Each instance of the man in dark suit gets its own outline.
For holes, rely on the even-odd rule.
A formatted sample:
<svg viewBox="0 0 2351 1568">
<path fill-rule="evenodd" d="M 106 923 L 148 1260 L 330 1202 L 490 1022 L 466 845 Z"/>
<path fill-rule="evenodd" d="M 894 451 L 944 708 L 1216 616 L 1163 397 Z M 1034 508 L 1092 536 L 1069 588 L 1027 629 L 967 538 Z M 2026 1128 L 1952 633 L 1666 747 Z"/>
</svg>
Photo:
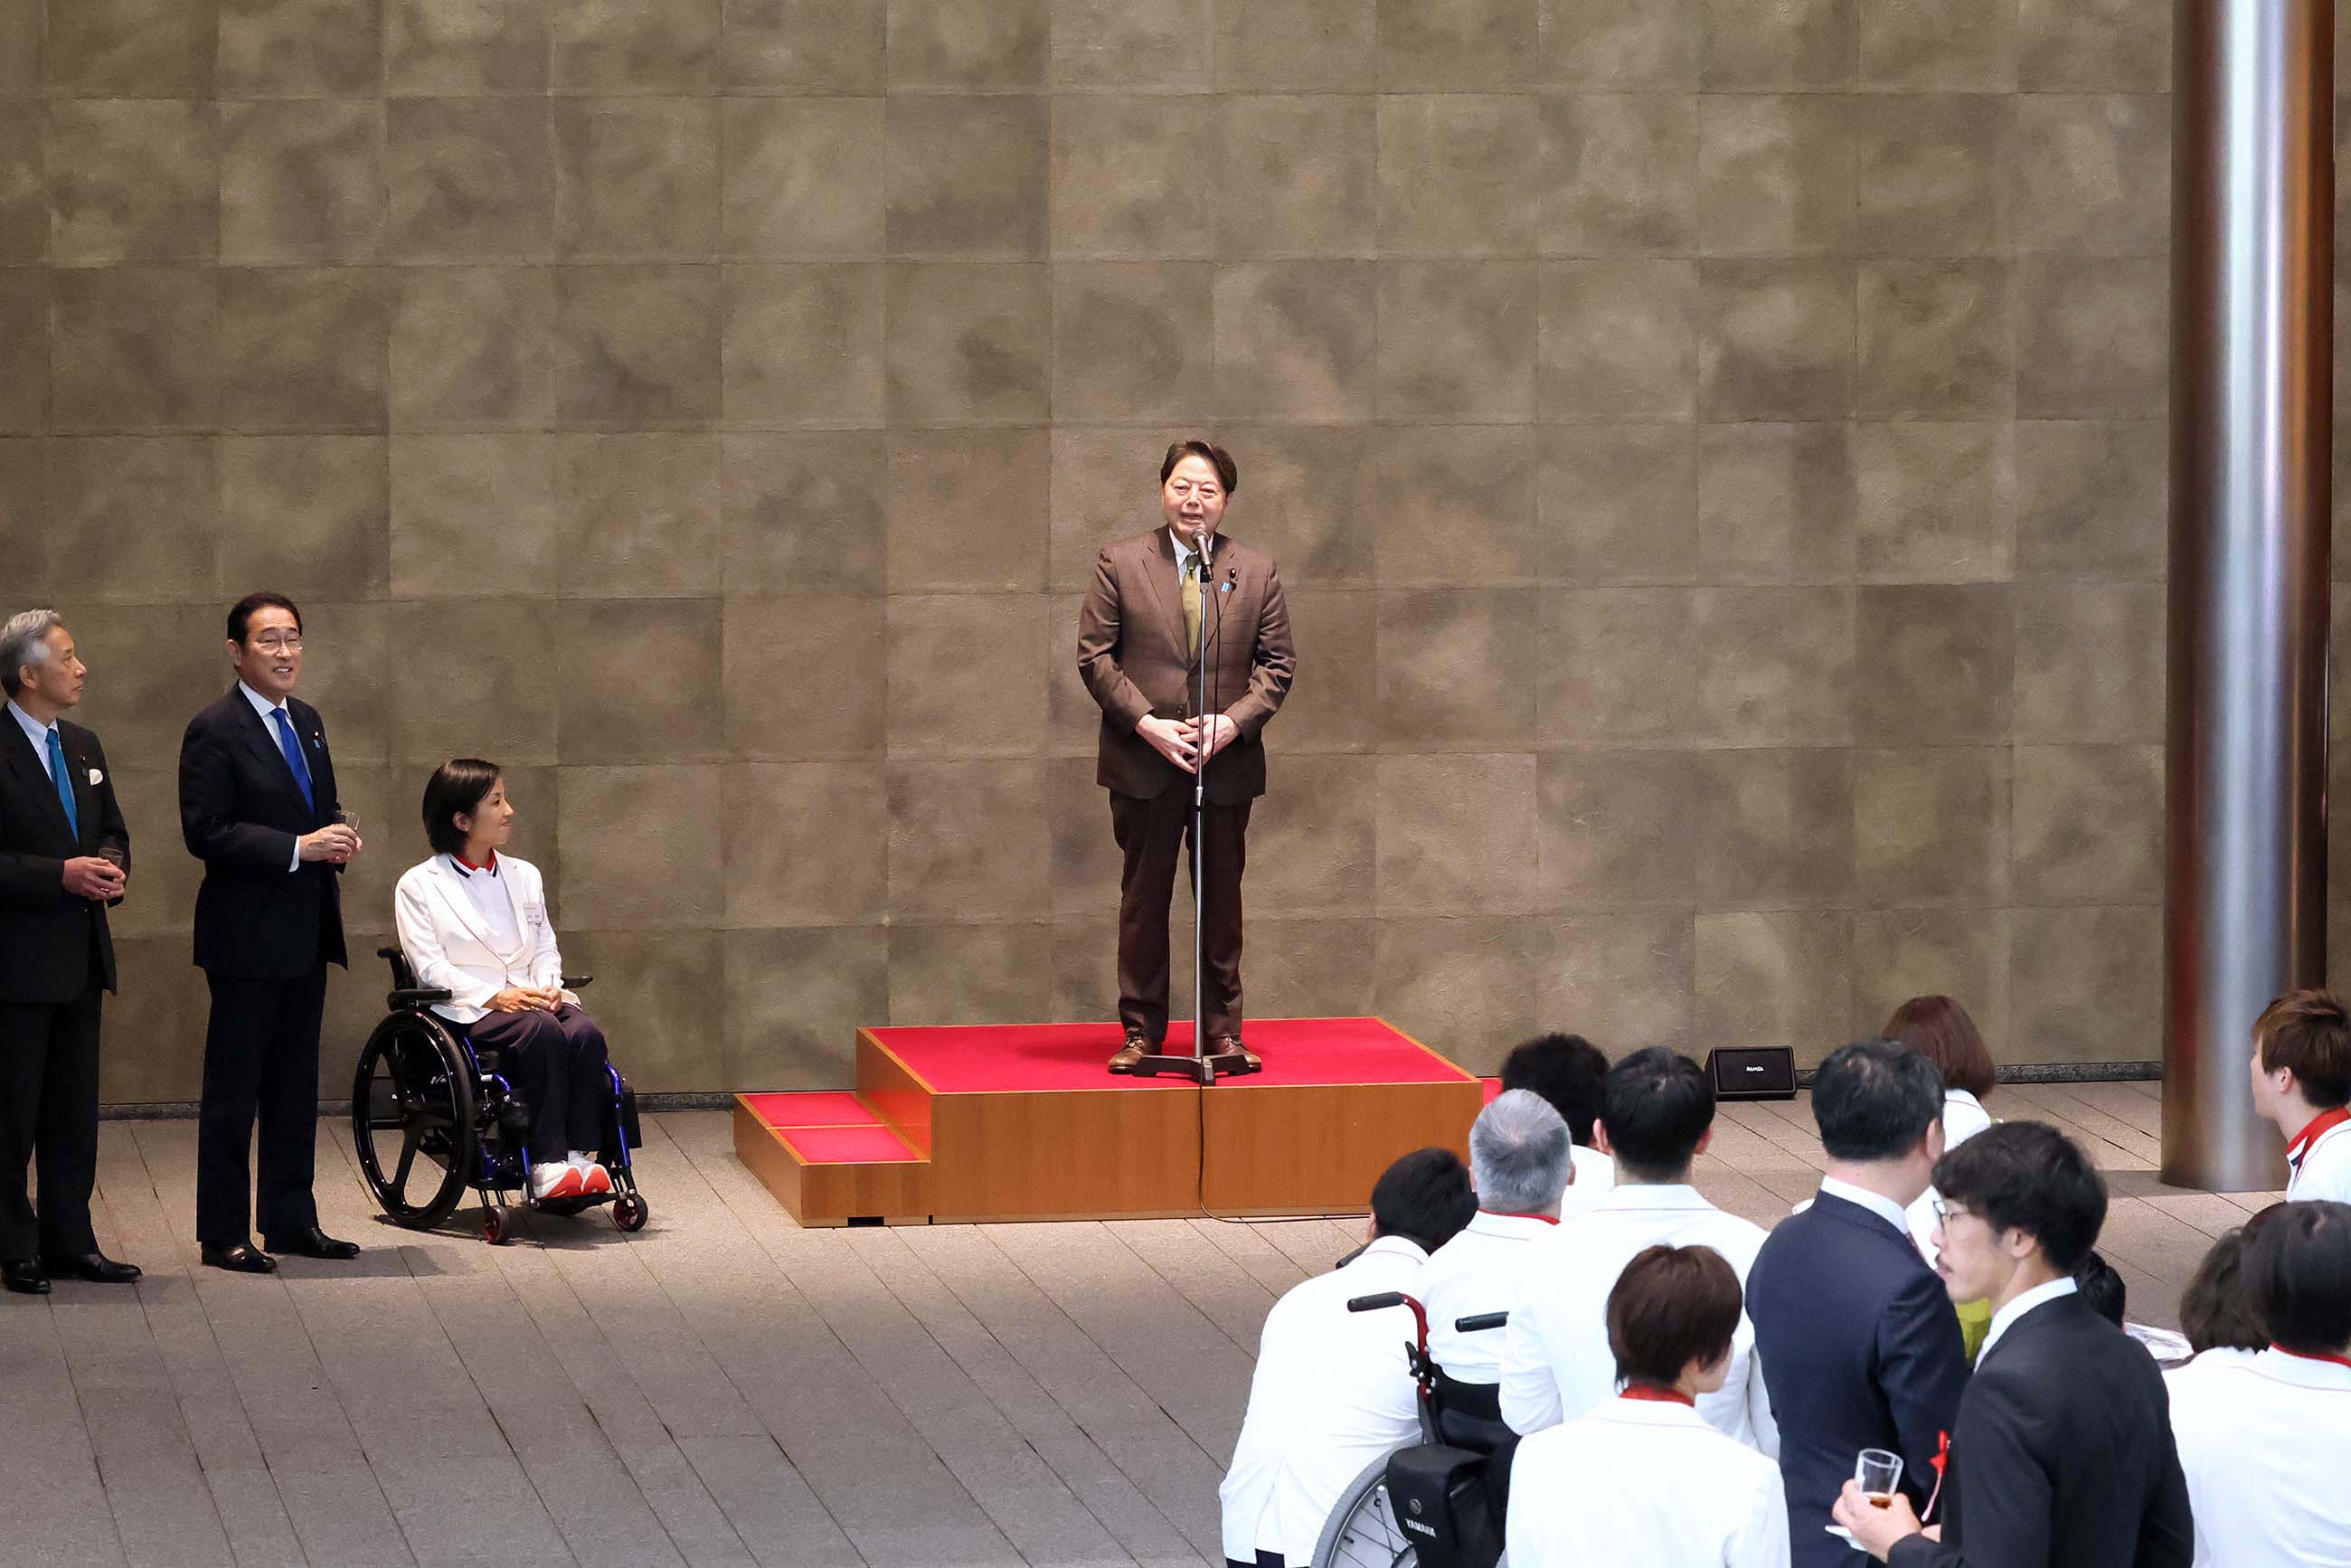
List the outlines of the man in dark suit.
<svg viewBox="0 0 2351 1568">
<path fill-rule="evenodd" d="M 1922 1511 L 1929 1500 L 1941 1441 L 1954 1427 L 1968 1374 L 1959 1323 L 1943 1286 L 1907 1229 L 1904 1209 L 1925 1190 L 1943 1147 L 1943 1084 L 1928 1059 L 1890 1041 L 1876 1040 L 1842 1047 L 1821 1064 L 1813 1089 L 1813 1109 L 1829 1162 L 1821 1190 L 1805 1211 L 1782 1220 L 1763 1244 L 1748 1280 L 1747 1305 L 1779 1435 L 1795 1568 L 1850 1568 L 1851 1547 L 1826 1531 L 1834 1503 L 1865 1447 L 1899 1453 L 1905 1460 L 1903 1489 Z"/>
<path fill-rule="evenodd" d="M 339 808 L 332 762 L 318 712 L 291 695 L 302 670 L 303 635 L 299 610 L 281 594 L 253 593 L 227 615 L 226 650 L 237 684 L 192 720 L 183 740 L 178 784 L 186 847 L 205 865 L 194 917 L 194 962 L 205 970 L 211 993 L 198 1145 L 197 1239 L 206 1265 L 251 1273 L 273 1270 L 273 1251 L 347 1260 L 360 1249 L 320 1230 L 312 1191 L 320 1029 L 328 964 L 347 964 L 336 875 L 362 845 Z M 247 1171 L 258 1112 L 258 1200 L 249 1199 Z M 252 1245 L 249 1224 L 257 1217 L 264 1247 Z"/>
<path fill-rule="evenodd" d="M 98 1151 L 99 1051 L 102 995 L 117 987 L 106 908 L 122 898 L 129 861 L 129 836 L 98 737 L 59 716 L 80 702 L 86 673 L 68 632 L 52 611 L 26 612 L 0 625 L 0 684 L 7 696 L 0 732 L 0 1284 L 16 1293 L 47 1294 L 53 1275 L 104 1283 L 133 1282 L 141 1270 L 103 1256 L 97 1246 L 90 1212 Z M 37 1158 L 37 1203 L 26 1201 L 26 1162 Z"/>
<path fill-rule="evenodd" d="M 2107 1207 L 2105 1184 L 2080 1148 L 2050 1126 L 2030 1122 L 2001 1124 L 1977 1134 L 1940 1160 L 1932 1176 L 1939 1192 L 1938 1268 L 1952 1301 L 1990 1300 L 1995 1313 L 1963 1400 L 1942 1480 L 1940 1541 L 1923 1531 L 1906 1495 L 1878 1509 L 1848 1479 L 1834 1516 L 1873 1556 L 1906 1568 L 2187 1568 L 2194 1557 L 2190 1504 L 2171 1428 L 2166 1384 L 2150 1355 L 2082 1301 L 2073 1275 L 2095 1242 Z"/>
<path fill-rule="evenodd" d="M 1246 1072 L 1259 1064 L 1242 1044 L 1241 884 L 1250 805 L 1267 788 L 1262 732 L 1287 695 L 1296 666 L 1286 601 L 1273 559 L 1218 531 L 1238 475 L 1231 456 L 1210 442 L 1190 439 L 1170 446 L 1160 471 L 1164 527 L 1104 546 L 1080 614 L 1078 668 L 1103 715 L 1098 739 L 1098 781 L 1109 790 L 1113 832 L 1123 855 L 1118 950 L 1119 1010 L 1125 1041 L 1108 1064 L 1113 1073 L 1130 1072 L 1164 1041 L 1168 1020 L 1168 917 L 1179 850 L 1190 833 L 1196 779 L 1206 766 L 1202 909 L 1203 997 L 1207 1049 Z M 1206 659 L 1206 700 L 1197 688 Z"/>
</svg>

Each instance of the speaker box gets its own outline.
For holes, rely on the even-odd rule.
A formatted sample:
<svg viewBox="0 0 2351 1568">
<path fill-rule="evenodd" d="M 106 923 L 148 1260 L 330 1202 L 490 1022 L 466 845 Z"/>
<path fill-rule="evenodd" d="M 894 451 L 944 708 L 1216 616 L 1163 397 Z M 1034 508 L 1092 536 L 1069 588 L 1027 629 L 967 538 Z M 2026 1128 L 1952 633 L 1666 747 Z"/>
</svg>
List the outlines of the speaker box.
<svg viewBox="0 0 2351 1568">
<path fill-rule="evenodd" d="M 1750 1048 L 1719 1048 L 1709 1051 L 1706 1065 L 1719 1101 L 1792 1100 L 1797 1092 L 1792 1047 L 1753 1047 Z"/>
</svg>

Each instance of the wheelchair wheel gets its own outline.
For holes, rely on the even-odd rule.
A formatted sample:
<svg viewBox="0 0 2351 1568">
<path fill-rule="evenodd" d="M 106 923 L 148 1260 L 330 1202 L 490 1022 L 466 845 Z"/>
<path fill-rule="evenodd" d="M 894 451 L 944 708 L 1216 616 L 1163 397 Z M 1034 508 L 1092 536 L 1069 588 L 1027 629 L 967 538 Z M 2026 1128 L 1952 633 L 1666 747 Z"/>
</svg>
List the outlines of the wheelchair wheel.
<svg viewBox="0 0 2351 1568">
<path fill-rule="evenodd" d="M 402 1227 L 428 1230 L 449 1218 L 465 1193 L 478 1156 L 475 1094 L 470 1065 L 454 1040 L 437 1023 L 416 1013 L 395 1012 L 380 1024 L 360 1053 L 350 1102 L 354 1146 L 365 1182 L 386 1214 Z"/>
<path fill-rule="evenodd" d="M 642 1196 L 634 1192 L 629 1192 L 615 1198 L 611 1211 L 612 1221 L 618 1229 L 624 1233 L 633 1233 L 643 1229 L 648 1221 L 650 1214 L 649 1205 Z"/>
<path fill-rule="evenodd" d="M 1399 1528 L 1391 1512 L 1385 1481 L 1387 1457 L 1374 1459 L 1343 1493 L 1314 1549 L 1311 1568 L 1414 1568 L 1417 1562 L 1416 1549 Z"/>
</svg>

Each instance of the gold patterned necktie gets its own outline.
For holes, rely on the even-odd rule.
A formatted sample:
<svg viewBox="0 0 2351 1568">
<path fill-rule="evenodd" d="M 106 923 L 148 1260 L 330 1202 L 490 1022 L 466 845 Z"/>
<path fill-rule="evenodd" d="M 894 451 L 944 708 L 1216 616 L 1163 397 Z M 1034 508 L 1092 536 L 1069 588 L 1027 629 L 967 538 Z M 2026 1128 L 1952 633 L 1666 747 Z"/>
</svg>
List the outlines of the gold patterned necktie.
<svg viewBox="0 0 2351 1568">
<path fill-rule="evenodd" d="M 1203 589 L 1200 554 L 1196 550 L 1186 558 L 1182 574 L 1184 614 L 1186 627 L 1189 651 L 1196 653 L 1199 648 L 1203 614 Z"/>
</svg>

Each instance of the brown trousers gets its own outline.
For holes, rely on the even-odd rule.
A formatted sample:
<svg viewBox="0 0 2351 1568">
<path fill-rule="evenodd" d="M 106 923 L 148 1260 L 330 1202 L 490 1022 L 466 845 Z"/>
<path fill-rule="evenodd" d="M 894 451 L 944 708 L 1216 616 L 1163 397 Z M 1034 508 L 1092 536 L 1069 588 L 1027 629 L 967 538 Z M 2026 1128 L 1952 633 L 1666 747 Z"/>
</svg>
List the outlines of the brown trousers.
<svg viewBox="0 0 2351 1568">
<path fill-rule="evenodd" d="M 1188 782 L 1148 800 L 1110 793 L 1113 834 L 1123 855 L 1118 945 L 1119 1014 L 1124 1028 L 1140 1030 L 1155 1047 L 1165 1040 L 1169 1016 L 1169 916 L 1180 849 L 1191 839 L 1192 791 Z M 1246 855 L 1246 831 L 1252 801 L 1231 805 L 1207 804 L 1205 813 L 1207 853 L 1203 867 L 1203 1001 L 1210 1038 L 1241 1033 L 1242 879 Z"/>
</svg>

